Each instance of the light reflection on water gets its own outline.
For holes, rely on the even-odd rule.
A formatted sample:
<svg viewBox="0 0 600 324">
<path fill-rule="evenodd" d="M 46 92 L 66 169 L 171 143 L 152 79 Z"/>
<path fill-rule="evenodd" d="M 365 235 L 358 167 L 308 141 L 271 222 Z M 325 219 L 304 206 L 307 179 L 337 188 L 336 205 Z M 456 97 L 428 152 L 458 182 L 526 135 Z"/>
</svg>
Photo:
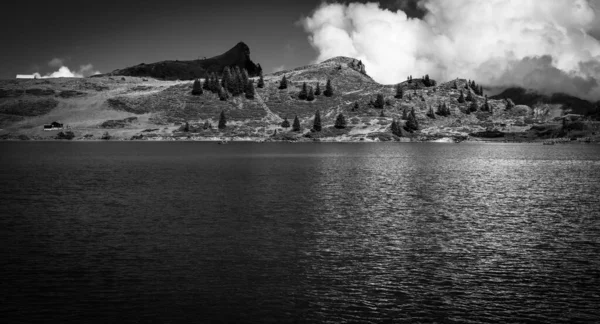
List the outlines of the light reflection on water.
<svg viewBox="0 0 600 324">
<path fill-rule="evenodd" d="M 216 322 L 386 322 L 592 322 L 600 320 L 596 305 L 600 303 L 600 211 L 598 204 L 600 169 L 600 147 L 590 146 L 395 144 L 232 144 L 225 146 L 205 143 L 2 143 L 0 200 L 7 203 L 0 205 L 3 251 L 1 255 L 5 297 L 1 312 L 33 322 L 51 319 L 72 323 L 91 318 L 124 322 L 186 322 L 199 319 Z"/>
</svg>

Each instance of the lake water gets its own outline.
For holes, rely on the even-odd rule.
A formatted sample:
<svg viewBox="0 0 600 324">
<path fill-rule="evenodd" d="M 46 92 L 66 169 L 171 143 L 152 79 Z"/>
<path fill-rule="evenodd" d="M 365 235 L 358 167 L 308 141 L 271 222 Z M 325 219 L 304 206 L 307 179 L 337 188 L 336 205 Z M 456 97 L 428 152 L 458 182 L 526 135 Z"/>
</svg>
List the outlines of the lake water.
<svg viewBox="0 0 600 324">
<path fill-rule="evenodd" d="M 268 323 L 395 323 L 399 322 L 477 323 L 600 322 L 600 145 L 380 143 L 348 144 L 293 144 L 166 142 L 115 142 L 109 143 L 45 142 L 4 142 L 0 144 L 0 218 L 1 306 L 2 322 L 224 323 L 239 322 Z"/>
</svg>

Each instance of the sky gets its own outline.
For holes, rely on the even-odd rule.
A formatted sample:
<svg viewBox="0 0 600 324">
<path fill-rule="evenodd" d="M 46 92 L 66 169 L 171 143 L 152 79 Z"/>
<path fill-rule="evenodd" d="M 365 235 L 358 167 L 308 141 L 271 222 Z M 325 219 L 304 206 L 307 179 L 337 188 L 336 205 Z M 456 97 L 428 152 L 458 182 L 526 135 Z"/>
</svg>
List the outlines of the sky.
<svg viewBox="0 0 600 324">
<path fill-rule="evenodd" d="M 236 1 L 232 0 L 206 1 L 202 0 L 190 1 L 173 0 L 165 1 L 147 0 L 143 2 L 122 0 L 87 1 L 56 0 L 37 3 L 22 1 L 11 2 L 12 9 L 0 11 L 0 44 L 4 44 L 0 54 L 0 79 L 14 78 L 18 74 L 51 74 L 61 76 L 59 69 L 65 66 L 72 74 L 85 76 L 98 72 L 104 73 L 141 63 L 148 63 L 166 60 L 186 60 L 204 56 L 209 57 L 221 54 L 242 41 L 250 47 L 252 60 L 260 64 L 266 72 L 305 65 L 317 58 L 317 52 L 309 43 L 307 33 L 299 23 L 300 19 L 311 14 L 320 4 L 319 0 L 271 0 Z M 393 0 L 383 2 L 388 8 L 395 8 L 398 1 Z"/>
<path fill-rule="evenodd" d="M 354 57 L 365 62 L 367 73 L 380 83 L 393 84 L 405 80 L 408 75 L 419 77 L 427 74 L 440 82 L 458 78 L 473 79 L 484 86 L 497 87 L 520 86 L 546 92 L 563 92 L 593 101 L 600 100 L 600 0 L 386 0 L 375 2 L 360 1 L 284 0 L 156 1 L 132 2 L 111 0 L 90 2 L 56 0 L 38 4 L 23 1 L 13 2 L 11 9 L 0 12 L 0 79 L 14 78 L 16 74 L 38 73 L 42 76 L 89 76 L 139 64 L 168 60 L 185 60 L 219 55 L 243 40 L 250 48 L 252 61 L 260 64 L 267 73 L 322 61 L 338 55 Z"/>
</svg>

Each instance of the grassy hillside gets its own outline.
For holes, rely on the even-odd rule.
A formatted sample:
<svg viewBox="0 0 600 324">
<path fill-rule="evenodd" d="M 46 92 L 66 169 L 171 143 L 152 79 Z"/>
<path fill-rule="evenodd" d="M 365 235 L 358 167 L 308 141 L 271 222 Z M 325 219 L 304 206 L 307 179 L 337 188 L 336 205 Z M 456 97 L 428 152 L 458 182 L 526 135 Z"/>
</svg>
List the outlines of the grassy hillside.
<svg viewBox="0 0 600 324">
<path fill-rule="evenodd" d="M 350 141 L 391 140 L 436 140 L 444 138 L 482 140 L 515 140 L 519 141 L 556 138 L 598 138 L 598 125 L 575 115 L 567 115 L 569 127 L 563 126 L 564 111 L 558 104 L 520 105 L 507 110 L 507 101 L 500 99 L 489 99 L 490 111 L 480 111 L 486 98 L 474 95 L 480 109 L 468 114 L 469 102 L 459 103 L 460 90 L 467 94 L 466 81 L 461 79 L 428 87 L 419 79 L 402 82 L 403 98 L 395 98 L 396 85 L 380 85 L 365 73 L 353 58 L 339 57 L 320 63 L 264 76 L 265 87 L 256 89 L 256 98 L 251 100 L 239 95 L 222 102 L 216 94 L 206 91 L 200 96 L 191 95 L 192 81 L 160 81 L 152 78 L 138 77 L 105 76 L 85 79 L 13 80 L 0 82 L 0 138 L 16 138 L 21 135 L 36 139 L 53 139 L 59 131 L 43 131 L 43 125 L 55 121 L 65 124 L 75 133 L 75 139 L 98 139 L 107 131 L 113 139 L 169 139 L 190 138 L 194 139 L 241 138 L 292 140 L 312 140 L 317 139 Z M 316 95 L 313 102 L 298 99 L 298 95 L 304 83 L 314 88 L 319 84 L 322 91 L 330 78 L 334 91 L 333 96 Z M 413 133 L 402 130 L 401 136 L 392 135 L 390 125 L 394 119 L 402 126 L 406 125 L 403 115 L 413 109 L 420 129 Z M 302 129 L 299 133 L 279 126 L 285 117 L 291 124 L 295 116 L 299 118 Z M 317 110 L 321 113 L 323 132 L 311 132 L 314 114 Z M 428 112 L 443 104 L 449 108 L 450 116 L 428 116 Z M 345 129 L 332 128 L 339 113 L 346 117 L 347 125 Z M 217 130 L 219 115 L 223 110 L 228 121 L 226 130 Z M 379 94 L 383 94 L 385 103 L 383 109 L 375 108 L 373 104 Z M 288 81 L 288 89 L 278 89 L 284 74 Z M 211 124 L 214 129 L 204 129 L 204 124 Z"/>
</svg>

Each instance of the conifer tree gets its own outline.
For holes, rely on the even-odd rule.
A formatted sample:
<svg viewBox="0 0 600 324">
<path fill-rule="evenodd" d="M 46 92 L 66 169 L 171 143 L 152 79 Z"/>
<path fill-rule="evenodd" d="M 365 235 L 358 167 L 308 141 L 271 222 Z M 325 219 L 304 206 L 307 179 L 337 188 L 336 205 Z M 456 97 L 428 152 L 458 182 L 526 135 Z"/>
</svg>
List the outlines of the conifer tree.
<svg viewBox="0 0 600 324">
<path fill-rule="evenodd" d="M 264 88 L 264 80 L 263 76 L 262 71 L 261 71 L 257 85 L 258 88 Z"/>
<path fill-rule="evenodd" d="M 400 84 L 397 84 L 396 87 L 396 91 L 395 98 L 398 99 L 402 99 L 403 97 L 403 90 Z"/>
<path fill-rule="evenodd" d="M 196 79 L 193 84 L 192 96 L 193 95 L 201 95 L 203 94 L 202 85 L 201 87 L 201 82 L 197 79 Z"/>
<path fill-rule="evenodd" d="M 232 88 L 232 77 L 230 69 L 228 66 L 226 66 L 223 71 L 222 79 L 221 82 L 221 86 L 228 91 L 232 93 L 234 93 L 234 92 Z"/>
<path fill-rule="evenodd" d="M 427 116 L 433 119 L 435 119 L 436 118 L 433 110 L 431 106 L 429 106 L 429 110 L 428 111 Z"/>
<path fill-rule="evenodd" d="M 293 122 L 293 127 L 292 127 L 294 132 L 300 132 L 301 130 L 300 122 L 299 121 L 298 116 L 295 116 L 295 118 Z"/>
<path fill-rule="evenodd" d="M 465 98 L 462 89 L 460 92 L 460 95 L 458 99 L 458 103 L 463 103 L 465 102 Z"/>
<path fill-rule="evenodd" d="M 479 95 L 482 96 L 484 95 L 483 87 L 480 85 L 479 88 Z"/>
<path fill-rule="evenodd" d="M 322 92 L 320 88 L 320 83 L 318 82 L 316 86 L 315 93 L 314 93 L 316 96 L 321 95 Z"/>
<path fill-rule="evenodd" d="M 224 111 L 222 111 L 220 115 L 219 121 L 218 124 L 218 129 L 222 129 L 221 130 L 226 128 L 226 124 L 227 122 L 226 117 Z"/>
<path fill-rule="evenodd" d="M 315 97 L 314 92 L 312 87 L 309 87 L 309 89 L 308 93 L 307 98 L 306 100 L 310 102 L 310 101 L 314 101 Z"/>
<path fill-rule="evenodd" d="M 241 74 L 240 74 L 244 85 L 248 83 L 249 77 L 248 72 L 245 68 L 241 70 Z"/>
<path fill-rule="evenodd" d="M 308 95 L 307 86 L 306 82 L 304 82 L 302 86 L 302 88 L 298 95 L 298 98 L 301 100 L 306 100 Z"/>
<path fill-rule="evenodd" d="M 404 108 L 402 116 L 402 120 L 408 120 L 408 116 L 406 108 L 405 110 Z"/>
<path fill-rule="evenodd" d="M 446 116 L 446 117 L 451 115 L 450 109 L 446 104 L 444 101 L 443 106 L 444 116 Z"/>
<path fill-rule="evenodd" d="M 485 101 L 483 105 L 481 110 L 484 111 L 490 111 L 490 107 L 487 96 L 485 97 Z"/>
<path fill-rule="evenodd" d="M 344 115 L 340 113 L 337 117 L 335 123 L 334 127 L 338 129 L 342 129 L 345 128 L 347 124 L 345 119 Z"/>
<path fill-rule="evenodd" d="M 465 99 L 466 101 L 470 102 L 474 100 L 473 96 L 471 91 L 469 90 Z"/>
<path fill-rule="evenodd" d="M 444 114 L 442 103 L 438 103 L 438 106 L 436 110 L 436 114 L 440 115 L 441 116 L 445 115 Z"/>
<path fill-rule="evenodd" d="M 209 76 L 210 76 L 207 72 L 206 78 L 205 76 L 204 81 L 202 85 L 203 90 L 205 90 L 210 91 L 209 84 L 210 86 L 209 80 Z"/>
<path fill-rule="evenodd" d="M 352 111 L 356 111 L 359 110 L 360 106 L 359 108 L 359 103 L 356 101 L 354 104 L 353 109 L 352 107 Z"/>
<path fill-rule="evenodd" d="M 478 106 L 476 98 L 475 100 L 474 98 L 469 107 L 469 111 L 472 112 L 476 112 L 478 110 Z"/>
<path fill-rule="evenodd" d="M 319 110 L 317 110 L 314 117 L 313 128 L 316 131 L 320 131 L 322 130 L 321 119 Z"/>
<path fill-rule="evenodd" d="M 245 92 L 246 98 L 251 100 L 255 98 L 255 91 L 254 84 L 253 80 L 249 79 L 246 86 Z"/>
<path fill-rule="evenodd" d="M 419 129 L 417 128 L 419 128 L 415 113 L 413 108 L 408 116 L 408 119 L 405 127 L 407 131 L 412 132 Z"/>
<path fill-rule="evenodd" d="M 213 77 L 211 83 L 211 91 L 218 94 L 219 92 L 219 80 L 217 75 L 215 74 L 217 73 L 213 73 Z"/>
<path fill-rule="evenodd" d="M 279 89 L 287 89 L 288 83 L 285 75 L 284 75 L 280 82 Z"/>
<path fill-rule="evenodd" d="M 227 101 L 225 100 L 229 99 L 229 95 L 228 91 L 224 89 L 224 88 L 219 85 L 218 95 L 220 100 L 223 101 Z"/>
<path fill-rule="evenodd" d="M 376 101 L 375 99 L 374 106 L 376 108 L 383 109 L 385 102 L 384 103 L 384 98 L 383 94 L 377 94 Z"/>
<path fill-rule="evenodd" d="M 288 118 L 284 118 L 284 120 L 281 124 L 281 127 L 285 128 L 289 128 L 290 126 L 290 124 L 288 120 L 286 119 Z"/>
<path fill-rule="evenodd" d="M 424 78 L 424 84 L 426 87 L 430 87 L 431 86 L 431 82 L 428 74 L 426 74 Z"/>
<path fill-rule="evenodd" d="M 400 137 L 402 136 L 401 126 L 399 124 L 394 118 L 391 125 L 391 130 L 392 134 L 393 134 Z"/>
<path fill-rule="evenodd" d="M 469 79 L 465 84 L 465 88 L 464 86 L 465 89 L 469 89 L 470 81 Z"/>
<path fill-rule="evenodd" d="M 244 93 L 245 88 L 247 83 L 246 82 L 247 78 L 244 78 L 244 76 L 243 71 L 238 67 L 240 66 L 236 66 L 235 69 L 235 77 L 236 79 L 235 84 L 237 85 L 237 89 L 235 89 L 235 95 L 240 95 L 240 94 Z"/>
<path fill-rule="evenodd" d="M 324 92 L 323 93 L 326 97 L 330 97 L 333 96 L 333 88 L 331 84 L 331 80 L 329 79 L 328 79 L 326 84 L 326 88 Z"/>
<path fill-rule="evenodd" d="M 458 89 L 458 84 L 456 79 L 453 84 L 452 89 Z"/>
</svg>

